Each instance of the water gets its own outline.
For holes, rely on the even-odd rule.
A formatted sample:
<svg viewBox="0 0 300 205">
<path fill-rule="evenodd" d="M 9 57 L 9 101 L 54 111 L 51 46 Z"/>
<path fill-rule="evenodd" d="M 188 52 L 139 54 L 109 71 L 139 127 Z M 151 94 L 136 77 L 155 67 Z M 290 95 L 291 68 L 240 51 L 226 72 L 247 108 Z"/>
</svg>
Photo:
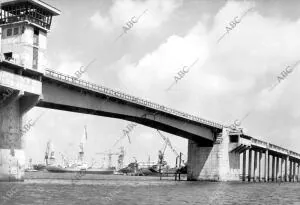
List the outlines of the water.
<svg viewBox="0 0 300 205">
<path fill-rule="evenodd" d="M 75 174 L 64 174 L 44 173 L 40 172 L 38 173 L 26 173 L 27 181 L 20 183 L 0 183 L 0 204 L 7 204 L 17 205 L 21 204 L 36 205 L 57 205 L 74 204 L 78 205 L 87 204 L 91 205 L 110 204 L 126 205 L 163 204 L 173 204 L 177 205 L 192 204 L 273 204 L 296 204 L 300 205 L 300 183 L 243 183 L 239 182 L 231 183 L 203 182 L 174 181 L 173 178 L 165 179 L 161 181 L 156 177 L 113 176 L 97 175 L 88 175 L 84 176 L 79 180 L 72 182 L 71 178 L 75 179 Z M 11 195 L 9 196 L 8 190 L 11 190 Z M 6 196 L 5 201 L 2 196 Z"/>
</svg>

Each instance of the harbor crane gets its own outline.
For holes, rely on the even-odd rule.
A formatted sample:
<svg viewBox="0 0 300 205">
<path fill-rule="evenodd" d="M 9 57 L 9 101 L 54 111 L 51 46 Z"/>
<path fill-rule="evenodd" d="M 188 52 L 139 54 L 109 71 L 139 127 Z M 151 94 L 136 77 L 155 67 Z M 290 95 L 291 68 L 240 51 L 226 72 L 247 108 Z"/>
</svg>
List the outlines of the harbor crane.
<svg viewBox="0 0 300 205">
<path fill-rule="evenodd" d="M 157 131 L 161 137 L 164 141 L 165 142 L 165 146 L 162 153 L 162 151 L 159 151 L 159 160 L 162 161 L 163 161 L 163 159 L 166 147 L 169 146 L 169 147 L 176 156 L 176 158 L 180 158 L 180 156 L 176 150 L 174 148 L 171 143 L 171 142 L 168 137 L 164 136 L 158 129 Z M 184 161 L 183 162 L 184 164 Z"/>
<path fill-rule="evenodd" d="M 118 169 L 124 168 L 123 167 L 123 165 L 125 153 L 124 147 L 120 147 L 121 152 L 120 150 L 120 152 L 116 152 L 114 153 L 110 151 L 112 150 L 110 150 L 107 152 L 100 152 L 95 154 L 98 155 L 104 155 L 108 156 L 108 167 L 112 167 L 112 157 L 113 155 L 117 155 L 119 156 L 118 161 Z"/>
<path fill-rule="evenodd" d="M 166 144 L 165 146 L 169 146 L 172 151 L 176 156 L 176 157 L 180 157 L 179 156 L 178 152 L 174 149 L 168 137 L 165 137 L 158 129 L 157 131 Z"/>
</svg>

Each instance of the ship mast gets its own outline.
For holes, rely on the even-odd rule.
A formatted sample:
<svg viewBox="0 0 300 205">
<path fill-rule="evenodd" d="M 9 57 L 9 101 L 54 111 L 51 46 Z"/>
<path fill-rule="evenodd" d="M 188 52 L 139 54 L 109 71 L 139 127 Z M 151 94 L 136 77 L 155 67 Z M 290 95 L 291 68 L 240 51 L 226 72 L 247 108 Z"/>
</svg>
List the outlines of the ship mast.
<svg viewBox="0 0 300 205">
<path fill-rule="evenodd" d="M 45 159 L 46 165 L 52 164 L 55 160 L 54 151 L 53 145 L 50 139 L 47 143 L 47 145 L 45 155 Z"/>
<path fill-rule="evenodd" d="M 87 127 L 85 124 L 84 129 L 84 133 L 81 139 L 79 146 L 79 150 L 78 161 L 81 163 L 83 163 L 84 155 L 84 147 L 87 141 Z"/>
</svg>

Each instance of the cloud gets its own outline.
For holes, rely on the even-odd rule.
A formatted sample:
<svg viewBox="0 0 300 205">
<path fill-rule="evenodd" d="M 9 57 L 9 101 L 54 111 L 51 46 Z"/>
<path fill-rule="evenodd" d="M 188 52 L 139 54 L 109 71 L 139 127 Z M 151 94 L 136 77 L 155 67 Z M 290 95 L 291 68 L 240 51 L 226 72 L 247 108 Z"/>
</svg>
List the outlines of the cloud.
<svg viewBox="0 0 300 205">
<path fill-rule="evenodd" d="M 245 122 L 243 126 L 255 128 L 253 133 L 268 134 L 266 127 L 270 127 L 274 121 L 283 123 L 287 119 L 297 117 L 299 100 L 297 95 L 287 97 L 287 92 L 299 92 L 299 83 L 295 80 L 300 72 L 296 72 L 269 94 L 267 90 L 276 80 L 277 76 L 288 64 L 292 64 L 299 60 L 300 44 L 298 37 L 300 33 L 299 21 L 292 21 L 275 17 L 262 16 L 258 11 L 249 12 L 233 30 L 217 45 L 215 43 L 219 36 L 222 35 L 231 20 L 240 15 L 253 5 L 239 2 L 229 2 L 215 15 L 214 24 L 210 30 L 206 29 L 204 22 L 200 21 L 184 36 L 172 35 L 154 50 L 146 54 L 136 62 L 129 61 L 120 68 L 119 79 L 124 86 L 133 93 L 171 107 L 219 122 L 229 123 L 243 116 L 254 108 L 253 112 Z M 188 65 L 196 59 L 199 58 L 199 62 L 175 85 L 173 90 L 168 93 L 163 91 L 173 82 L 175 74 L 184 66 Z M 291 124 L 273 136 L 266 136 L 271 142 L 274 137 L 284 140 L 281 135 Z M 295 111 L 283 112 L 286 108 L 282 104 L 287 104 Z"/>
<path fill-rule="evenodd" d="M 148 0 L 143 2 L 130 0 L 115 0 L 111 6 L 106 16 L 100 14 L 100 11 L 96 11 L 90 18 L 91 25 L 95 28 L 100 30 L 104 32 L 110 32 L 118 30 L 121 34 L 123 31 L 122 27 L 129 21 L 134 17 L 139 18 L 138 22 L 133 25 L 135 32 L 131 32 L 135 35 L 142 37 L 148 36 L 158 31 L 157 29 L 163 25 L 163 23 L 169 20 L 173 12 L 182 5 L 183 1 L 169 0 L 162 1 L 158 0 Z"/>
<path fill-rule="evenodd" d="M 96 28 L 102 30 L 100 31 L 104 31 L 108 32 L 112 30 L 111 23 L 111 21 L 106 17 L 102 17 L 99 11 L 97 11 L 97 12 L 93 14 L 90 18 L 91 24 Z"/>
</svg>

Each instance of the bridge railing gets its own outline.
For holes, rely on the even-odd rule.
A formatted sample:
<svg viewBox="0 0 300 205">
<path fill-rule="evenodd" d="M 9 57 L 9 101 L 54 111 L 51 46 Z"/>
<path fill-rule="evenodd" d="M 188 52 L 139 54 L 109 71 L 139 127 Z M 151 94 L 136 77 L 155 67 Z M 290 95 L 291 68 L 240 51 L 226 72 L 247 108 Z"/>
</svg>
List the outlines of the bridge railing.
<svg viewBox="0 0 300 205">
<path fill-rule="evenodd" d="M 259 146 L 267 148 L 268 144 L 269 143 L 253 138 L 251 138 L 251 143 L 256 145 Z"/>
<path fill-rule="evenodd" d="M 288 150 L 273 144 L 269 143 L 269 149 L 273 149 L 273 150 L 282 152 L 283 153 L 288 154 L 291 152 Z"/>
<path fill-rule="evenodd" d="M 296 153 L 297 152 L 290 151 L 290 156 L 292 156 L 296 158 L 300 159 L 300 154 Z"/>
<path fill-rule="evenodd" d="M 82 80 L 75 77 L 58 72 L 50 69 L 46 69 L 45 72 L 46 76 L 49 76 L 53 78 L 59 79 L 60 81 L 64 81 L 75 85 L 79 85 L 89 89 L 92 89 L 98 92 L 103 93 L 110 96 L 126 100 L 145 106 L 156 109 L 161 111 L 170 113 L 174 115 L 198 122 L 217 128 L 222 129 L 223 125 L 200 118 L 196 116 L 181 112 L 171 108 L 166 107 L 162 105 L 148 101 L 122 92 L 118 91 L 102 86 L 91 83 L 87 81 Z"/>
</svg>

